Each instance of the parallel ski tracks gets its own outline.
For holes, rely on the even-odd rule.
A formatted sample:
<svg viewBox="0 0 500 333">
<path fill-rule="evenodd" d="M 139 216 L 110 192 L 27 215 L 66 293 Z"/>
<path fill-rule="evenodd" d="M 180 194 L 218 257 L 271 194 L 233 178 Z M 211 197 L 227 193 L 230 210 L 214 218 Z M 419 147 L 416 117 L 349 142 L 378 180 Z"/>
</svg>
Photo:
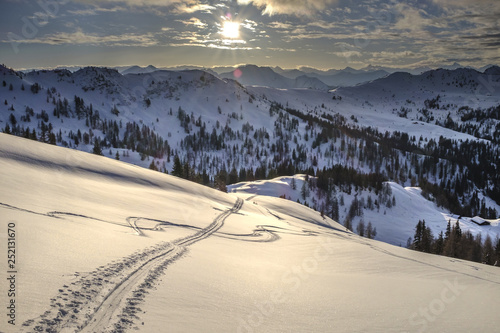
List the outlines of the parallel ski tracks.
<svg viewBox="0 0 500 333">
<path fill-rule="evenodd" d="M 187 247 L 209 237 L 223 227 L 225 221 L 230 215 L 238 212 L 242 207 L 244 202 L 239 197 L 233 207 L 218 215 L 210 225 L 192 235 L 173 241 L 171 247 L 167 249 L 162 253 L 148 260 L 132 272 L 124 279 L 119 283 L 115 287 L 105 298 L 101 304 L 99 304 L 94 313 L 90 317 L 85 326 L 80 328 L 77 332 L 90 333 L 100 331 L 111 325 L 114 318 L 119 310 L 124 307 L 124 301 L 126 301 L 126 296 L 131 294 L 140 283 L 146 279 L 151 269 L 160 263 L 171 263 L 181 256 L 187 249 Z M 138 227 L 134 224 L 134 229 Z"/>
<path fill-rule="evenodd" d="M 55 332 L 122 332 L 128 329 L 136 318 L 139 310 L 137 306 L 143 299 L 167 265 L 171 264 L 180 258 L 187 251 L 188 247 L 209 237 L 221 229 L 229 216 L 236 213 L 242 208 L 244 201 L 238 198 L 233 207 L 222 212 L 206 227 L 189 236 L 178 239 L 172 242 L 157 245 L 155 249 L 150 249 L 131 257 L 133 259 L 125 259 L 124 264 L 132 269 L 121 278 L 117 277 L 111 286 L 87 296 L 86 301 L 82 302 L 82 293 L 90 288 L 93 290 L 98 288 L 89 285 L 88 280 L 73 285 L 71 291 L 76 295 L 74 299 L 69 298 L 68 292 L 62 294 L 67 296 L 57 296 L 68 301 L 57 303 L 54 311 L 50 310 L 45 313 L 38 324 L 34 320 L 30 320 L 23 324 L 23 332 L 30 327 L 36 331 Z M 137 224 L 138 218 L 128 218 L 127 222 L 137 233 L 143 234 Z M 109 280 L 115 271 L 106 268 L 105 274 Z"/>
<path fill-rule="evenodd" d="M 214 221 L 208 226 L 195 234 L 173 242 L 179 246 L 188 246 L 193 244 L 208 237 L 219 230 L 223 226 L 224 222 L 230 215 L 238 212 L 242 208 L 243 204 L 243 199 L 238 198 L 234 206 L 230 209 L 223 212 L 223 213 L 216 217 Z"/>
</svg>

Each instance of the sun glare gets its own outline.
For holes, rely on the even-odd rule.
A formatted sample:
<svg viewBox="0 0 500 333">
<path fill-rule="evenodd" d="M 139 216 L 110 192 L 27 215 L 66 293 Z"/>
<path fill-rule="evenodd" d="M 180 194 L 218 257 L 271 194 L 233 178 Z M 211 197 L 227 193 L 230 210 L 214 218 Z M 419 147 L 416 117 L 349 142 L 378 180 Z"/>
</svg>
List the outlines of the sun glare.
<svg viewBox="0 0 500 333">
<path fill-rule="evenodd" d="M 225 21 L 223 25 L 222 34 L 224 37 L 233 39 L 234 38 L 238 38 L 240 34 L 239 30 L 240 26 L 240 24 L 236 22 L 229 21 Z"/>
</svg>

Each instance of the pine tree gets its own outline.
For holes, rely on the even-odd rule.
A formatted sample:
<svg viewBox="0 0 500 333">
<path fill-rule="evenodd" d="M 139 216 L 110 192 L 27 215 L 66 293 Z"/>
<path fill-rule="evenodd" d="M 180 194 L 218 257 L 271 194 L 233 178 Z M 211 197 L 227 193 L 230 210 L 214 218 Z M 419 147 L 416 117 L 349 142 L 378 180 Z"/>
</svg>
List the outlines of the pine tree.
<svg viewBox="0 0 500 333">
<path fill-rule="evenodd" d="M 307 197 L 308 198 L 310 194 L 309 187 L 307 181 L 304 181 L 302 186 L 301 189 L 301 193 L 302 199 L 305 201 Z"/>
<path fill-rule="evenodd" d="M 483 255 L 482 262 L 489 265 L 493 265 L 494 263 L 493 258 L 494 260 L 494 254 L 495 250 L 494 250 L 491 238 L 488 233 L 483 246 Z"/>
<path fill-rule="evenodd" d="M 54 145 L 56 145 L 57 139 L 56 141 L 56 136 L 53 132 L 49 132 L 48 137 L 48 143 Z"/>
<path fill-rule="evenodd" d="M 182 178 L 189 180 L 192 180 L 191 173 L 191 169 L 187 160 L 186 160 L 183 166 Z"/>
<path fill-rule="evenodd" d="M 454 232 L 455 236 L 454 243 L 455 241 L 454 248 L 455 246 L 454 257 L 459 258 L 463 255 L 463 250 L 461 242 L 462 238 L 462 233 L 458 220 L 457 221 L 454 228 L 453 228 L 452 232 Z"/>
<path fill-rule="evenodd" d="M 224 170 L 222 170 L 216 175 L 215 180 L 215 188 L 223 192 L 227 193 L 227 189 L 226 180 L 227 172 Z"/>
<path fill-rule="evenodd" d="M 417 224 L 415 229 L 415 233 L 413 239 L 413 249 L 417 251 L 421 251 L 422 247 L 422 233 L 423 235 L 422 226 L 422 221 L 419 220 Z"/>
<path fill-rule="evenodd" d="M 444 247 L 444 236 L 442 231 L 441 231 L 434 245 L 433 253 L 438 255 L 442 254 Z"/>
<path fill-rule="evenodd" d="M 350 217 L 351 216 L 347 216 L 345 220 L 344 221 L 344 225 L 346 229 L 352 231 L 352 221 Z"/>
<path fill-rule="evenodd" d="M 367 208 L 371 210 L 373 210 L 374 206 L 373 205 L 373 200 L 370 194 L 367 199 Z"/>
<path fill-rule="evenodd" d="M 454 230 L 456 238 L 456 239 L 460 240 L 462 236 L 462 232 L 459 224 L 459 222 L 457 219 Z"/>
<path fill-rule="evenodd" d="M 235 167 L 234 166 L 229 174 L 229 184 L 231 185 L 237 183 L 238 183 L 239 179 L 238 178 L 238 173 Z"/>
<path fill-rule="evenodd" d="M 497 234 L 496 240 L 495 253 L 495 262 L 496 266 L 499 266 L 500 264 L 500 238 Z"/>
<path fill-rule="evenodd" d="M 412 239 L 410 236 L 407 240 L 406 247 L 407 249 L 411 249 L 412 247 Z"/>
<path fill-rule="evenodd" d="M 336 195 L 334 195 L 332 200 L 331 211 L 331 218 L 336 221 L 338 222 L 339 220 L 339 205 L 338 200 Z"/>
<path fill-rule="evenodd" d="M 8 134 L 12 134 L 11 131 L 9 124 L 6 124 L 5 129 L 4 127 L 3 133 Z"/>
<path fill-rule="evenodd" d="M 448 220 L 448 221 L 445 233 L 445 241 L 447 241 L 449 239 L 451 231 L 451 220 Z"/>
<path fill-rule="evenodd" d="M 370 220 L 367 226 L 365 233 L 366 233 L 366 237 L 370 239 L 374 239 L 376 237 L 377 233 L 376 229 L 372 224 Z"/>
<path fill-rule="evenodd" d="M 183 176 L 183 168 L 182 164 L 178 155 L 176 154 L 174 158 L 174 164 L 173 169 L 171 174 L 174 176 L 182 178 Z"/>
<path fill-rule="evenodd" d="M 94 144 L 92 153 L 97 155 L 101 155 L 102 157 L 103 153 L 98 139 L 97 136 L 94 140 Z"/>
<path fill-rule="evenodd" d="M 356 228 L 357 233 L 362 237 L 366 236 L 365 235 L 365 224 L 363 220 L 364 219 L 361 219 Z"/>
<path fill-rule="evenodd" d="M 459 224 L 458 220 L 454 226 L 453 226 L 449 232 L 449 236 L 445 243 L 444 250 L 443 254 L 450 257 L 454 257 L 457 258 L 462 254 L 460 242 L 462 237 L 462 233 Z M 447 232 L 445 233 L 448 233 L 448 229 Z"/>
<path fill-rule="evenodd" d="M 462 240 L 465 244 L 467 248 L 464 252 L 463 258 L 473 261 L 477 262 L 481 262 L 483 254 L 483 245 L 481 233 L 478 233 L 475 238 L 470 232 L 467 232 L 465 236 Z"/>
<path fill-rule="evenodd" d="M 431 246 L 433 242 L 433 237 L 431 229 L 425 225 L 425 220 L 423 220 L 422 225 L 422 251 L 427 253 L 431 253 Z"/>
<path fill-rule="evenodd" d="M 17 120 L 15 116 L 13 116 L 15 115 L 11 113 L 9 117 L 9 120 L 13 127 L 15 127 L 17 123 Z"/>
<path fill-rule="evenodd" d="M 155 163 L 154 159 L 153 159 L 150 164 L 149 167 L 149 169 L 156 171 L 158 171 L 158 169 Z"/>
</svg>

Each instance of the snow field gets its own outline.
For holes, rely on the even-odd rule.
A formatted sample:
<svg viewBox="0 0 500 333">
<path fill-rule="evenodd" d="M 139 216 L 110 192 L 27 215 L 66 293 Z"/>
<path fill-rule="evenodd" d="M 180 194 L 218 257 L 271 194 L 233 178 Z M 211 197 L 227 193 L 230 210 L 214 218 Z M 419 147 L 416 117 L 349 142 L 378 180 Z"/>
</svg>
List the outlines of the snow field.
<svg viewBox="0 0 500 333">
<path fill-rule="evenodd" d="M 2 331 L 31 331 L 36 327 L 72 331 L 94 327 L 94 331 L 124 331 L 135 327 L 142 332 L 163 331 L 182 332 L 207 331 L 230 332 L 323 331 L 350 332 L 358 331 L 385 332 L 451 331 L 468 332 L 477 328 L 493 332 L 496 327 L 496 301 L 500 295 L 498 268 L 410 251 L 349 233 L 342 226 L 312 210 L 287 200 L 242 194 L 243 203 L 233 194 L 226 194 L 166 175 L 97 156 L 42 144 L 2 134 L 0 148 L 1 189 L 0 209 L 8 221 L 16 221 L 19 238 L 18 326 L 14 330 L 1 322 Z M 111 297 L 115 297 L 114 305 L 103 312 L 112 316 L 94 323 L 95 313 Z M 137 222 L 135 230 L 128 221 Z"/>
</svg>

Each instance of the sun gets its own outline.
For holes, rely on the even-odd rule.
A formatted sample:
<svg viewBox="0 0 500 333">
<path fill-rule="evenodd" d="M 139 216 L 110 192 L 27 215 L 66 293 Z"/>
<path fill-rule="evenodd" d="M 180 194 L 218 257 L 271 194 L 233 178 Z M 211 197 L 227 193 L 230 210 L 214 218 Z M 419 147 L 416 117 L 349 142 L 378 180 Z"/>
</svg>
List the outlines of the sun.
<svg viewBox="0 0 500 333">
<path fill-rule="evenodd" d="M 222 32 L 221 32 L 224 37 L 232 39 L 237 38 L 240 36 L 240 30 L 239 32 L 240 24 L 237 22 L 229 21 L 225 21 L 223 24 Z"/>
</svg>

